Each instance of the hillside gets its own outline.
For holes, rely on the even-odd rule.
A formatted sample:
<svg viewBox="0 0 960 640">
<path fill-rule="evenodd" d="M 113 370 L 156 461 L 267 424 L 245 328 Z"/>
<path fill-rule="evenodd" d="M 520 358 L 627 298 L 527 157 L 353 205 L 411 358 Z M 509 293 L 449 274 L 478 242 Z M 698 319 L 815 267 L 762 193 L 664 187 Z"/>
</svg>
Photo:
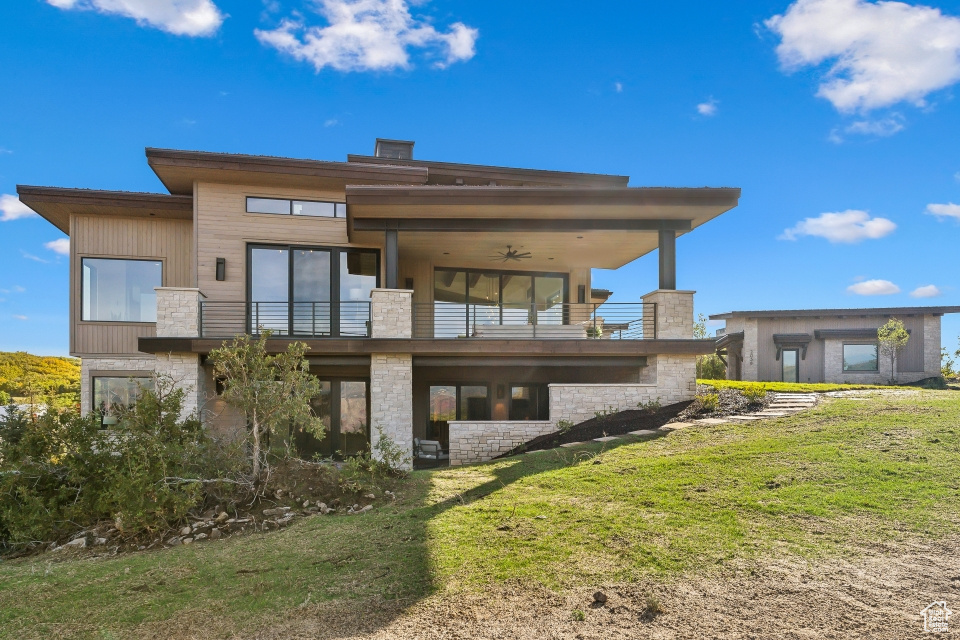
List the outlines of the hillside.
<svg viewBox="0 0 960 640">
<path fill-rule="evenodd" d="M 80 388 L 80 360 L 75 358 L 48 356 L 39 356 L 23 352 L 0 352 L 0 400 L 7 401 L 11 398 L 26 402 L 45 402 L 51 400 L 58 404 L 71 404 L 77 401 Z"/>
<path fill-rule="evenodd" d="M 897 391 L 827 398 L 817 408 L 791 417 L 751 423 L 688 427 L 668 434 L 531 453 L 478 466 L 414 473 L 393 496 L 377 495 L 373 512 L 357 516 L 312 516 L 276 533 L 243 535 L 168 549 L 115 555 L 112 550 L 52 553 L 0 563 L 0 638 L 366 638 L 851 637 L 904 638 L 920 636 L 918 612 L 938 595 L 956 593 L 954 553 L 960 530 L 956 468 L 960 465 L 960 406 L 955 392 Z"/>
</svg>

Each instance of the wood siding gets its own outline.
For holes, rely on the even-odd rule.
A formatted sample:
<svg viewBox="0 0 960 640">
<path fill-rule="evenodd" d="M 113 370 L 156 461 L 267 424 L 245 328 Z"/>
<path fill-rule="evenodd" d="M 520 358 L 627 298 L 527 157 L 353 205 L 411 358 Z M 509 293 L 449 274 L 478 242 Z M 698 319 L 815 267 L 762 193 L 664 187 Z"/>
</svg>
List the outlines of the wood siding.
<svg viewBox="0 0 960 640">
<path fill-rule="evenodd" d="M 344 191 L 324 191 L 287 188 L 254 187 L 199 182 L 196 186 L 196 245 L 197 265 L 196 286 L 212 301 L 245 301 L 246 295 L 247 244 L 293 244 L 309 246 L 353 246 L 381 250 L 381 272 L 383 268 L 382 252 L 384 244 L 352 244 L 348 241 L 346 219 L 246 213 L 246 196 L 345 202 Z M 226 259 L 226 280 L 216 281 L 216 261 L 218 257 Z"/>
<path fill-rule="evenodd" d="M 87 257 L 153 259 L 163 261 L 163 286 L 192 286 L 191 250 L 192 246 L 192 225 L 189 220 L 111 217 L 73 214 L 70 221 L 71 250 L 70 291 L 70 352 L 75 356 L 108 355 L 143 355 L 138 351 L 137 341 L 139 337 L 156 335 L 155 323 L 93 322 L 81 322 L 81 258 Z"/>
<path fill-rule="evenodd" d="M 760 318 L 758 324 L 758 380 L 781 380 L 781 361 L 776 359 L 776 346 L 773 340 L 774 334 L 808 333 L 812 339 L 808 346 L 806 358 L 799 361 L 799 382 L 822 382 L 824 378 L 824 342 L 815 338 L 815 330 L 842 329 L 876 329 L 886 323 L 887 317 L 872 317 L 772 318 Z M 923 350 L 924 336 L 922 316 L 908 316 L 900 318 L 911 334 L 907 345 L 898 359 L 898 370 L 904 372 L 923 371 Z M 869 342 L 861 340 L 847 340 L 852 343 Z"/>
</svg>

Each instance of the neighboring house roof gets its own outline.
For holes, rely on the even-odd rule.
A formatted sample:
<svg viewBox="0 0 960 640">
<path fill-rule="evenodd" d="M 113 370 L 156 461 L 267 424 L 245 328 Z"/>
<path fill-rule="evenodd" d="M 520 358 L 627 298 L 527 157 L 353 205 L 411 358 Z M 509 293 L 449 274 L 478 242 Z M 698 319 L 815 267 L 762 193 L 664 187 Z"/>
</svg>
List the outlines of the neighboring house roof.
<svg viewBox="0 0 960 640">
<path fill-rule="evenodd" d="M 428 169 L 388 164 L 353 163 L 227 153 L 149 148 L 144 151 L 150 166 L 167 189 L 174 194 L 192 195 L 194 180 L 207 180 L 213 182 L 242 182 L 253 185 L 258 184 L 293 187 L 342 187 L 346 184 L 425 184 L 428 176 Z"/>
<path fill-rule="evenodd" d="M 591 299 L 601 299 L 605 301 L 610 298 L 613 294 L 613 292 L 609 290 L 598 288 L 591 288 L 590 293 Z"/>
<path fill-rule="evenodd" d="M 90 214 L 123 216 L 192 219 L 193 215 L 192 196 L 173 195 L 158 193 L 131 192 L 18 185 L 17 190 L 20 201 L 38 213 L 66 234 L 70 233 L 69 225 L 71 214 Z"/>
<path fill-rule="evenodd" d="M 406 159 L 398 159 L 350 154 L 346 157 L 350 163 L 357 163 L 417 167 L 426 168 L 429 172 L 429 183 L 453 185 L 459 180 L 468 185 L 488 185 L 492 182 L 500 184 L 515 184 L 566 185 L 626 187 L 629 181 L 629 176 L 504 167 Z"/>
<path fill-rule="evenodd" d="M 835 309 L 776 310 L 736 311 L 712 315 L 708 317 L 713 320 L 739 317 L 760 318 L 810 317 L 860 317 L 879 316 L 884 317 L 902 315 L 941 315 L 949 313 L 960 313 L 960 306 L 920 306 L 915 307 L 859 308 Z"/>
</svg>

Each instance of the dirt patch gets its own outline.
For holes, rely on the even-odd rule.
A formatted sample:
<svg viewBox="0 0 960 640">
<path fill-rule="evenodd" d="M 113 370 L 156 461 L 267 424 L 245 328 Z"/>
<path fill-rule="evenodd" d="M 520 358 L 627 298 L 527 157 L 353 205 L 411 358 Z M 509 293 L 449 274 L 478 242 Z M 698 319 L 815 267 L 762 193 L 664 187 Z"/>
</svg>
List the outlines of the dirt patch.
<svg viewBox="0 0 960 640">
<path fill-rule="evenodd" d="M 774 394 L 768 392 L 762 400 L 752 402 L 746 398 L 740 390 L 729 388 L 717 389 L 709 385 L 698 385 L 697 390 L 698 397 L 715 394 L 717 398 L 716 408 L 708 411 L 702 402 L 696 400 L 677 416 L 676 421 L 686 421 L 704 418 L 713 418 L 734 415 L 741 415 L 763 410 L 770 402 Z"/>
<path fill-rule="evenodd" d="M 355 602 L 351 612 L 344 609 L 345 603 L 301 607 L 279 623 L 260 633 L 234 636 L 261 640 L 319 638 L 382 640 L 390 638 L 438 639 L 443 638 L 589 639 L 612 638 L 695 639 L 706 638 L 743 638 L 834 639 L 864 637 L 897 640 L 923 636 L 920 611 L 933 601 L 946 599 L 948 606 L 960 601 L 960 570 L 946 558 L 953 557 L 959 538 L 931 543 L 903 543 L 862 550 L 856 558 L 809 561 L 786 556 L 774 560 L 739 562 L 708 577 L 694 576 L 671 581 L 597 586 L 563 594 L 514 584 L 488 590 L 483 594 L 440 594 L 407 608 L 397 602 Z M 606 598 L 601 604 L 594 594 L 599 589 Z"/>
</svg>

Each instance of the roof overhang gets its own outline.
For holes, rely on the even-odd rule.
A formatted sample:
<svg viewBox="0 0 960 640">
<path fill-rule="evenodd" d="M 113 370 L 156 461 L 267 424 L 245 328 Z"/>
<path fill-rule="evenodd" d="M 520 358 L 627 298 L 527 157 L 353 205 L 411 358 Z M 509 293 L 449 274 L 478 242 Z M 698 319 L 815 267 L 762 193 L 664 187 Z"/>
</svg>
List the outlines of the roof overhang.
<svg viewBox="0 0 960 640">
<path fill-rule="evenodd" d="M 105 216 L 170 218 L 192 220 L 193 214 L 192 196 L 66 188 L 17 185 L 17 192 L 21 201 L 66 234 L 70 233 L 70 214 L 93 214 Z"/>
<path fill-rule="evenodd" d="M 660 230 L 671 230 L 681 235 L 737 206 L 741 190 L 733 188 L 616 188 L 574 187 L 368 186 L 350 185 L 346 190 L 350 237 L 356 241 L 373 241 L 385 230 L 398 229 L 401 255 L 443 262 L 443 249 L 455 248 L 461 266 L 480 266 L 508 244 L 534 254 L 524 268 L 547 270 L 558 260 L 568 266 L 616 269 L 658 248 Z"/>
<path fill-rule="evenodd" d="M 503 185 L 548 185 L 626 187 L 629 181 L 629 176 L 502 167 L 406 159 L 402 160 L 350 154 L 347 158 L 350 163 L 408 166 L 426 168 L 429 172 L 429 180 L 430 184 L 453 185 L 459 180 L 466 185 L 488 185 L 492 182 Z"/>
<path fill-rule="evenodd" d="M 920 306 L 918 307 L 859 308 L 837 309 L 774 310 L 758 311 L 736 311 L 712 315 L 708 317 L 713 320 L 728 319 L 737 317 L 758 318 L 817 317 L 832 318 L 855 317 L 869 317 L 873 316 L 884 317 L 927 315 L 943 315 L 949 313 L 960 313 L 960 306 Z"/>
<path fill-rule="evenodd" d="M 342 189 L 348 184 L 399 184 L 410 185 L 425 184 L 429 172 L 426 168 L 362 163 L 349 163 L 238 154 L 146 148 L 145 153 L 150 166 L 167 189 L 174 194 L 192 195 L 194 182 L 241 183 L 248 185 L 322 189 Z"/>
</svg>

